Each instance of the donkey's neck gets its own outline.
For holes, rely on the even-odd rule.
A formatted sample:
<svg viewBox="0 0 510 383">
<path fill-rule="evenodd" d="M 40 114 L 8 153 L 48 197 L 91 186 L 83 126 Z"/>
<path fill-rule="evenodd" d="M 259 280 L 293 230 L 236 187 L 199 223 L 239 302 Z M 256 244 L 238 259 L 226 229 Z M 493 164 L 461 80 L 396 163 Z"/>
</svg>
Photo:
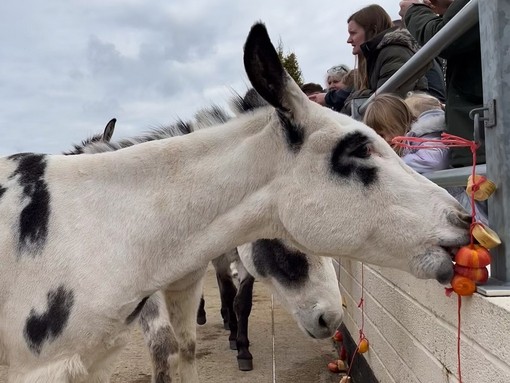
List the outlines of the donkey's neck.
<svg viewBox="0 0 510 383">
<path fill-rule="evenodd" d="M 139 275 L 138 288 L 149 291 L 181 278 L 217 256 L 239 245 L 261 237 L 276 237 L 279 233 L 278 225 L 270 224 L 273 211 L 271 198 L 276 166 L 282 159 L 276 138 L 270 128 L 261 129 L 249 124 L 230 123 L 219 128 L 210 128 L 185 136 L 151 142 L 114 152 L 89 156 L 80 172 L 90 172 L 90 177 L 102 179 L 95 193 L 96 203 L 103 207 L 111 218 L 112 225 L 122 223 L 122 231 L 130 234 L 122 248 L 127 251 L 130 265 L 138 270 L 132 275 Z M 110 193 L 114 193 L 109 201 L 104 201 Z"/>
</svg>

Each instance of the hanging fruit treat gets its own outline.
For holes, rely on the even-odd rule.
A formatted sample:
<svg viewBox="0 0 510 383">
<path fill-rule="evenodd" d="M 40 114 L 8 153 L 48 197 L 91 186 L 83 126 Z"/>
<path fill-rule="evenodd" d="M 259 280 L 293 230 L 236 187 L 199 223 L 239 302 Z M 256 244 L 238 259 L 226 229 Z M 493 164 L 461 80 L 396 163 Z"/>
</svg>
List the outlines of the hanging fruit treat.
<svg viewBox="0 0 510 383">
<path fill-rule="evenodd" d="M 333 340 L 337 342 L 341 342 L 343 341 L 343 337 L 342 333 L 338 330 L 336 330 L 332 338 L 333 338 Z"/>
<path fill-rule="evenodd" d="M 341 372 L 345 372 L 347 371 L 347 367 L 346 363 L 342 360 L 341 361 L 340 359 L 336 361 L 338 369 Z"/>
<path fill-rule="evenodd" d="M 337 360 L 328 363 L 328 369 L 332 372 L 334 373 L 345 372 L 347 371 L 347 367 L 345 362 L 341 360 Z"/>
<path fill-rule="evenodd" d="M 469 176 L 466 189 L 466 193 L 470 196 L 473 194 L 475 200 L 482 201 L 486 200 L 493 194 L 496 189 L 496 185 L 491 181 L 484 177 L 479 175 L 475 175 L 474 180 L 472 176 Z M 473 191 L 475 183 L 476 185 L 477 183 L 478 189 Z"/>
<path fill-rule="evenodd" d="M 455 275 L 452 280 L 451 283 L 452 288 L 455 293 L 461 296 L 468 296 L 473 294 L 476 290 L 476 286 L 475 282 L 468 278 L 460 275 Z"/>
<path fill-rule="evenodd" d="M 340 350 L 340 359 L 343 360 L 347 360 L 347 350 L 343 344 Z"/>
<path fill-rule="evenodd" d="M 461 247 L 457 252 L 455 256 L 455 263 L 458 265 L 472 268 L 476 268 L 485 267 L 489 265 L 491 261 L 491 257 L 489 251 L 484 247 L 480 245 L 475 244 Z"/>
<path fill-rule="evenodd" d="M 328 364 L 328 368 L 331 372 L 336 373 L 340 372 L 340 371 L 336 362 L 329 362 Z"/>
<path fill-rule="evenodd" d="M 475 239 L 485 248 L 490 249 L 495 247 L 501 244 L 501 241 L 497 233 L 488 227 L 480 223 L 476 223 L 472 229 L 472 234 Z"/>
<path fill-rule="evenodd" d="M 369 347 L 369 343 L 367 339 L 366 338 L 362 338 L 360 342 L 358 348 L 358 352 L 360 353 L 364 353 L 368 351 Z"/>
<path fill-rule="evenodd" d="M 483 284 L 487 282 L 489 275 L 487 268 L 485 267 L 474 268 L 462 266 L 458 264 L 454 266 L 454 270 L 455 274 L 468 278 L 474 282 L 478 284 Z"/>
</svg>

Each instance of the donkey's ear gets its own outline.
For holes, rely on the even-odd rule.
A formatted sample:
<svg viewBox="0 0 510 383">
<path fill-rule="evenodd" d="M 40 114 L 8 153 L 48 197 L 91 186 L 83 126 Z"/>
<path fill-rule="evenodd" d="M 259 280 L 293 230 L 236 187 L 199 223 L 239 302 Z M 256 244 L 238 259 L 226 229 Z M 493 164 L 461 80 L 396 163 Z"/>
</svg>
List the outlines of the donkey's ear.
<svg viewBox="0 0 510 383">
<path fill-rule="evenodd" d="M 270 104 L 282 112 L 288 112 L 294 109 L 292 102 L 287 95 L 292 91 L 304 96 L 298 86 L 285 70 L 271 41 L 264 23 L 258 22 L 251 28 L 244 47 L 244 64 L 246 72 L 251 83 L 257 92 Z"/>
<path fill-rule="evenodd" d="M 109 142 L 114 132 L 116 121 L 115 117 L 114 119 L 113 117 L 107 124 L 104 130 L 101 141 L 102 140 L 104 142 Z"/>
</svg>

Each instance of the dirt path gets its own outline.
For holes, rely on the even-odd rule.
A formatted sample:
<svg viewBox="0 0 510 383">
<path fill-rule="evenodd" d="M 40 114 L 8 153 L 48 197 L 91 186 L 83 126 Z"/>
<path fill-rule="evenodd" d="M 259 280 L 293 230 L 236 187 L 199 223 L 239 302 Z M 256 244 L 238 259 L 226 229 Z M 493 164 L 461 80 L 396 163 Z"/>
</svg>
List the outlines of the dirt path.
<svg viewBox="0 0 510 383">
<path fill-rule="evenodd" d="M 228 336 L 221 319 L 219 294 L 213 269 L 209 268 L 205 288 L 206 309 L 209 321 L 203 326 L 197 328 L 197 362 L 201 381 L 211 383 L 229 382 L 244 383 L 252 382 L 303 383 L 338 383 L 340 376 L 327 371 L 326 363 L 334 357 L 334 348 L 330 340 L 315 341 L 304 335 L 287 312 L 274 301 L 274 354 L 275 378 L 273 376 L 273 347 L 271 301 L 271 296 L 261 283 L 255 282 L 253 310 L 250 319 L 250 331 L 251 351 L 254 357 L 254 371 L 242 372 L 237 368 L 236 352 L 229 349 Z M 151 373 L 149 357 L 140 332 L 135 328 L 130 342 L 123 352 L 112 379 L 112 383 L 150 383 Z M 0 372 L 0 383 L 6 382 L 6 368 L 1 367 Z"/>
</svg>

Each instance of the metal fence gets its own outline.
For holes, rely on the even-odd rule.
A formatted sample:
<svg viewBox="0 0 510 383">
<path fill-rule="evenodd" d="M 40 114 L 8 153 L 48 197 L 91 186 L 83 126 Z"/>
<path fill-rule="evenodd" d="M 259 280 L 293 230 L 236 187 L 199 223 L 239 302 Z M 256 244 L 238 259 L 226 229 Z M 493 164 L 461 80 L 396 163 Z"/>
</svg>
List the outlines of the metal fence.
<svg viewBox="0 0 510 383">
<path fill-rule="evenodd" d="M 477 165 L 477 174 L 485 174 L 497 184 L 497 190 L 489 200 L 489 215 L 490 227 L 496 231 L 502 240 L 502 245 L 492 249 L 491 277 L 488 283 L 478 287 L 478 292 L 488 296 L 510 296 L 510 244 L 510 210 L 510 30 L 507 26 L 507 22 L 510 18 L 510 0 L 498 0 L 484 1 L 472 0 L 453 18 L 399 70 L 368 99 L 362 99 L 353 104 L 353 117 L 362 115 L 371 99 L 378 94 L 392 92 L 409 79 L 415 77 L 440 51 L 458 38 L 465 32 L 479 22 L 481 43 L 484 104 L 488 109 L 480 111 L 473 117 L 480 122 L 485 133 L 486 153 L 486 165 Z M 471 167 L 444 170 L 426 174 L 424 175 L 442 187 L 459 186 L 466 186 L 467 177 L 471 174 Z"/>
</svg>

